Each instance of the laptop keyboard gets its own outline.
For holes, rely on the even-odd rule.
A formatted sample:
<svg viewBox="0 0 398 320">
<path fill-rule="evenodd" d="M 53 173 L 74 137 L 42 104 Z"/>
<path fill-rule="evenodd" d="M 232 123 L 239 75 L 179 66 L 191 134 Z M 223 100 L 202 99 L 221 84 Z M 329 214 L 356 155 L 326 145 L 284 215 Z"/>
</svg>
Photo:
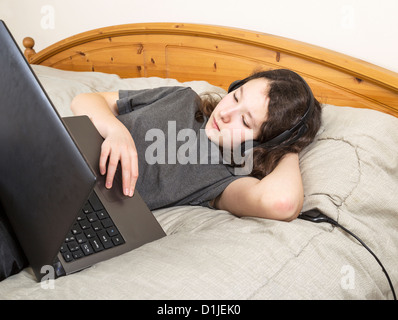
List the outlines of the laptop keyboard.
<svg viewBox="0 0 398 320">
<path fill-rule="evenodd" d="M 93 192 L 80 213 L 61 247 L 60 251 L 65 261 L 70 262 L 95 253 L 123 244 L 125 242 L 112 220 L 95 193 Z"/>
</svg>

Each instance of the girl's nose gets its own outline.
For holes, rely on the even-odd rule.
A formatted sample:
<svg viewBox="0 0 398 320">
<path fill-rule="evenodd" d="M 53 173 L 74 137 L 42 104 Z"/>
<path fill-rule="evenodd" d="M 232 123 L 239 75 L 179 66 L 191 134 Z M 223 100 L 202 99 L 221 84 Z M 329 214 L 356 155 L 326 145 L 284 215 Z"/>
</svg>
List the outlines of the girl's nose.
<svg viewBox="0 0 398 320">
<path fill-rule="evenodd" d="M 220 112 L 220 116 L 222 121 L 227 122 L 231 121 L 232 116 L 236 113 L 237 109 L 238 108 L 229 108 Z"/>
</svg>

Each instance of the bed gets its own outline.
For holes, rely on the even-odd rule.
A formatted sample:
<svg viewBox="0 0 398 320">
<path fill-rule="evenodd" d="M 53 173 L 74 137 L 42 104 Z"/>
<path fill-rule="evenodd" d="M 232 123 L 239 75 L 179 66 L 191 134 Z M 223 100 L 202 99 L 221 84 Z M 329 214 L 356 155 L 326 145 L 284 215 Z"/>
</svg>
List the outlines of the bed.
<svg viewBox="0 0 398 320">
<path fill-rule="evenodd" d="M 305 194 L 303 211 L 318 209 L 360 237 L 378 257 L 386 269 L 394 287 L 398 286 L 398 74 L 342 54 L 304 43 L 263 33 L 218 26 L 172 23 L 146 23 L 107 27 L 82 33 L 63 40 L 37 53 L 32 38 L 24 38 L 25 55 L 61 116 L 72 116 L 69 106 L 73 97 L 79 93 L 176 85 L 189 86 L 199 93 L 212 92 L 223 95 L 232 81 L 243 78 L 258 69 L 290 68 L 308 81 L 315 95 L 323 104 L 322 126 L 314 142 L 299 154 Z M 58 279 L 48 287 L 36 282 L 29 266 L 0 282 L 0 299 L 140 299 L 185 300 L 333 299 L 394 299 L 393 293 L 384 273 L 374 257 L 355 239 L 343 230 L 327 223 L 315 223 L 299 219 L 289 222 L 250 218 L 238 218 L 225 211 L 189 206 L 155 210 L 154 214 L 168 236 L 113 259 L 102 262 L 80 272 Z"/>
</svg>

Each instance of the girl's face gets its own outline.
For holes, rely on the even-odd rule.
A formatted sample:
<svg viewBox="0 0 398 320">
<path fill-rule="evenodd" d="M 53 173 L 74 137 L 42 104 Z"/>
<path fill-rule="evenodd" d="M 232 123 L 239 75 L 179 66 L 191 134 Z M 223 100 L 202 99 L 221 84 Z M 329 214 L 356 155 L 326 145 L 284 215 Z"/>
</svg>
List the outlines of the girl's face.
<svg viewBox="0 0 398 320">
<path fill-rule="evenodd" d="M 205 128 L 206 133 L 209 139 L 220 146 L 233 146 L 240 145 L 243 141 L 250 140 L 254 140 L 259 137 L 261 125 L 266 119 L 269 101 L 268 94 L 268 82 L 263 78 L 251 80 L 228 94 L 221 100 L 213 111 Z"/>
</svg>

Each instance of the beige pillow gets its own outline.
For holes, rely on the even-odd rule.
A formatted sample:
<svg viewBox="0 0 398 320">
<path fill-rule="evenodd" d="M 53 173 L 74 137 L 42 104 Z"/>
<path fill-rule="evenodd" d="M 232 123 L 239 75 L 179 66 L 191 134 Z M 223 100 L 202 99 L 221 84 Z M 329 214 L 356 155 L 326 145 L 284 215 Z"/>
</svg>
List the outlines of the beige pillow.
<svg viewBox="0 0 398 320">
<path fill-rule="evenodd" d="M 300 154 L 300 162 L 305 192 L 305 198 L 304 211 L 316 207 L 336 219 L 354 217 L 371 224 L 370 220 L 374 220 L 378 215 L 385 221 L 393 222 L 395 217 L 395 227 L 397 227 L 398 199 L 398 118 L 372 110 L 347 107 L 337 107 L 326 104 L 323 108 L 323 123 L 315 141 Z"/>
</svg>

